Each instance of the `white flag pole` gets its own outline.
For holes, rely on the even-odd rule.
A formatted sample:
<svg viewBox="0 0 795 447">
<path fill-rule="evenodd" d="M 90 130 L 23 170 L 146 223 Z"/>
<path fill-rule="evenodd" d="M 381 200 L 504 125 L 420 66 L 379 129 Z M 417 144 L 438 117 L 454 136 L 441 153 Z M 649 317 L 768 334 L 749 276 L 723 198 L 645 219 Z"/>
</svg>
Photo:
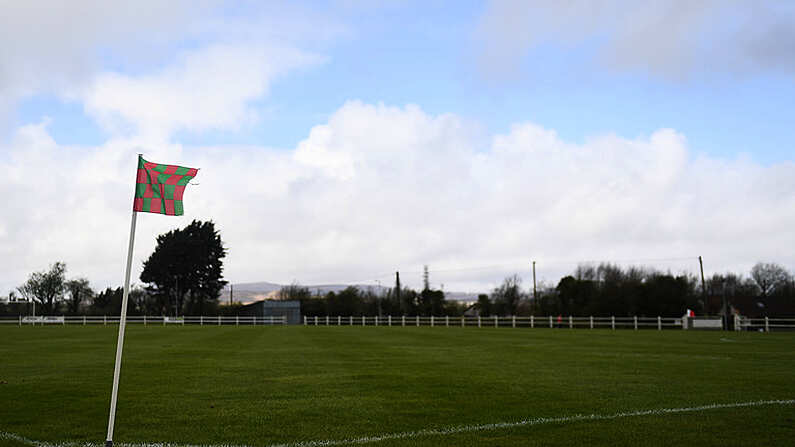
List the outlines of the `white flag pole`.
<svg viewBox="0 0 795 447">
<path fill-rule="evenodd" d="M 120 320 L 115 361 L 114 373 L 109 416 L 107 436 L 105 446 L 112 447 L 113 443 L 113 436 L 117 398 L 121 364 L 123 345 L 126 321 L 130 279 L 136 223 L 137 212 L 133 209 L 132 214 L 128 250 L 125 278 Z M 139 162 L 141 157 L 139 153 Z"/>
</svg>

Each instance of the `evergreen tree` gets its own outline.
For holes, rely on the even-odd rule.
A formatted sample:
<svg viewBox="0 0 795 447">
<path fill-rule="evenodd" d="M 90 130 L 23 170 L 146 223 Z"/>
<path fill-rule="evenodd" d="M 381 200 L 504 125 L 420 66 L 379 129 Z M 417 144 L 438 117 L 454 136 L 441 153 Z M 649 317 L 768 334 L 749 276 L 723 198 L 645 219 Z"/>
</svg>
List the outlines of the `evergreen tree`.
<svg viewBox="0 0 795 447">
<path fill-rule="evenodd" d="M 140 278 L 142 282 L 149 284 L 146 289 L 156 300 L 161 312 L 165 314 L 186 314 L 200 315 L 216 306 L 221 291 L 228 282 L 222 279 L 223 267 L 222 259 L 227 255 L 219 233 L 215 228 L 213 222 L 194 221 L 183 229 L 173 230 L 158 236 L 156 249 L 145 262 Z"/>
</svg>

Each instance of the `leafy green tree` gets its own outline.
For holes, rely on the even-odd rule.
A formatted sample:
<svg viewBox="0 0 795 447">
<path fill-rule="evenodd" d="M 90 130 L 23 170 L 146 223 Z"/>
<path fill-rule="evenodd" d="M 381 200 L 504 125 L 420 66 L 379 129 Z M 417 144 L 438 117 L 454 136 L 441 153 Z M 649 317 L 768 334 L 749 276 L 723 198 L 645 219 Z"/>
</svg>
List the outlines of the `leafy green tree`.
<svg viewBox="0 0 795 447">
<path fill-rule="evenodd" d="M 699 297 L 696 280 L 692 275 L 674 275 L 644 268 L 632 267 L 624 269 L 612 264 L 602 264 L 597 267 L 578 266 L 575 275 L 562 278 L 552 294 L 545 294 L 538 304 L 538 309 L 543 313 L 549 314 L 611 316 L 658 316 L 679 316 L 685 308 L 699 309 Z"/>
<path fill-rule="evenodd" d="M 161 313 L 170 314 L 172 309 L 176 312 L 203 315 L 207 310 L 215 308 L 222 289 L 227 283 L 223 278 L 223 266 L 222 259 L 227 255 L 220 236 L 212 221 L 204 222 L 195 220 L 183 229 L 173 230 L 158 236 L 156 249 L 144 263 L 144 267 L 140 277 L 141 281 L 148 284 L 146 290 L 155 298 Z"/>
<path fill-rule="evenodd" d="M 419 315 L 419 294 L 415 290 L 408 288 L 402 288 L 402 289 L 399 295 L 399 299 L 401 304 L 401 308 L 405 312 L 404 315 Z"/>
<path fill-rule="evenodd" d="M 441 290 L 434 290 L 426 288 L 419 294 L 420 302 L 420 314 L 426 316 L 443 316 L 445 313 L 445 293 Z"/>
<path fill-rule="evenodd" d="M 91 313 L 98 315 L 120 315 L 121 305 L 123 298 L 123 287 L 111 288 L 109 287 L 95 295 L 90 308 Z"/>
<path fill-rule="evenodd" d="M 462 316 L 467 309 L 468 306 L 463 302 L 458 301 L 454 300 L 445 300 L 443 305 L 444 309 L 444 314 L 449 316 L 454 317 Z"/>
<path fill-rule="evenodd" d="M 65 263 L 61 262 L 55 262 L 48 271 L 32 273 L 29 278 L 22 286 L 18 287 L 20 294 L 28 300 L 36 300 L 41 303 L 41 314 L 52 314 L 58 311 L 59 302 L 63 299 L 66 267 Z"/>
<path fill-rule="evenodd" d="M 329 292 L 326 296 L 328 315 L 350 316 L 360 314 L 363 310 L 363 300 L 361 295 L 359 289 L 353 286 L 349 286 L 338 293 Z"/>
<path fill-rule="evenodd" d="M 647 317 L 662 315 L 670 316 L 682 313 L 682 309 L 695 308 L 698 301 L 698 296 L 694 291 L 693 285 L 685 275 L 674 276 L 670 274 L 655 273 L 648 276 L 640 289 L 641 292 L 634 306 L 636 310 L 633 314 Z"/>
<path fill-rule="evenodd" d="M 487 317 L 491 315 L 492 309 L 492 304 L 487 294 L 478 294 L 478 300 L 475 306 L 480 316 Z"/>
</svg>

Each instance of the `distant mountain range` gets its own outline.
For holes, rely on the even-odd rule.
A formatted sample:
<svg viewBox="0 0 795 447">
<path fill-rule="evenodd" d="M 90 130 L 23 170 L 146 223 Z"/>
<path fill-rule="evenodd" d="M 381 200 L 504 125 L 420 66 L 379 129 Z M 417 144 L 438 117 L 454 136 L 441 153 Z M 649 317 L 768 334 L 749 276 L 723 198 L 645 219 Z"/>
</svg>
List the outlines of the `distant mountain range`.
<svg viewBox="0 0 795 447">
<path fill-rule="evenodd" d="M 228 285 L 224 288 L 220 299 L 221 303 L 229 303 L 230 297 L 235 302 L 240 302 L 245 304 L 265 299 L 275 299 L 279 291 L 284 285 L 268 282 L 252 282 L 248 283 L 239 283 Z M 331 291 L 338 292 L 352 285 L 346 284 L 321 284 L 319 285 L 300 285 L 307 288 L 314 294 L 325 294 Z M 477 300 L 477 293 L 453 292 L 445 292 L 446 299 L 451 300 L 473 302 Z M 361 285 L 351 284 L 361 290 L 365 290 L 369 289 L 378 294 L 385 292 L 391 288 L 375 285 Z"/>
</svg>

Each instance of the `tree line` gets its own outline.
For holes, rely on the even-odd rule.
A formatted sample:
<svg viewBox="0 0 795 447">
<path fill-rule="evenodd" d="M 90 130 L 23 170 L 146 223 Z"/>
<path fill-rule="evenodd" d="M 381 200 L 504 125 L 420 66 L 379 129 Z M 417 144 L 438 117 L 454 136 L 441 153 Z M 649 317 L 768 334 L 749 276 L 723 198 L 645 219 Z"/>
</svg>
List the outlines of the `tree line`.
<svg viewBox="0 0 795 447">
<path fill-rule="evenodd" d="M 444 291 L 427 288 L 419 292 L 412 289 L 400 286 L 379 293 L 371 288 L 361 288 L 354 286 L 349 286 L 339 292 L 331 291 L 321 294 L 313 294 L 308 288 L 295 283 L 281 288 L 278 294 L 278 299 L 285 300 L 300 300 L 302 314 L 306 316 L 314 316 L 337 315 L 341 316 L 362 315 L 374 316 L 393 315 L 454 316 L 461 315 L 466 311 L 468 306 L 462 302 L 445 299 Z"/>
<path fill-rule="evenodd" d="M 554 286 L 543 285 L 534 292 L 523 287 L 521 278 L 517 275 L 507 277 L 488 294 L 480 294 L 476 302 L 468 304 L 446 299 L 443 291 L 428 288 L 427 272 L 424 289 L 417 291 L 403 287 L 397 277 L 394 288 L 379 291 L 368 287 L 361 288 L 350 286 L 339 292 L 313 293 L 309 288 L 296 284 L 283 287 L 278 294 L 279 299 L 300 301 L 303 314 L 307 316 L 339 315 L 394 316 L 459 316 L 463 315 L 498 316 L 562 315 L 680 317 L 688 308 L 701 315 L 727 315 L 735 313 L 753 317 L 772 315 L 783 316 L 795 316 L 795 284 L 792 274 L 780 265 L 772 263 L 758 263 L 752 268 L 748 277 L 733 273 L 715 274 L 703 280 L 690 274 L 675 274 L 644 267 L 621 267 L 607 262 L 596 266 L 581 265 L 570 275 L 564 277 Z"/>
<path fill-rule="evenodd" d="M 348 287 L 338 292 L 314 293 L 297 283 L 281 288 L 278 299 L 300 301 L 302 313 L 307 316 L 341 315 L 393 316 L 530 315 L 658 316 L 681 316 L 687 308 L 708 315 L 739 313 L 749 316 L 795 316 L 795 284 L 792 273 L 775 263 L 757 263 L 746 276 L 734 273 L 716 274 L 703 280 L 690 274 L 674 274 L 644 267 L 621 267 L 607 262 L 597 265 L 581 265 L 553 286 L 543 285 L 530 289 L 523 287 L 521 278 L 517 275 L 508 276 L 489 293 L 480 294 L 474 304 L 447 299 L 444 291 L 431 288 L 426 265 L 422 290 L 417 291 L 401 284 L 398 273 L 393 288 Z M 219 297 L 224 285 L 222 260 L 227 255 L 220 236 L 213 223 L 194 220 L 188 226 L 159 235 L 155 250 L 144 263 L 140 279 L 143 285 L 131 287 L 128 311 L 129 315 L 237 315 L 241 310 L 241 305 L 219 306 Z M 120 313 L 123 291 L 121 287 L 94 291 L 85 277 L 67 278 L 66 263 L 56 262 L 47 270 L 34 273 L 8 297 L 12 303 L 0 304 L 0 316 L 32 315 L 34 301 L 37 315 L 116 315 Z M 15 302 L 18 296 L 24 299 L 25 303 Z"/>
<path fill-rule="evenodd" d="M 183 229 L 173 230 L 158 236 L 156 248 L 144 263 L 140 279 L 143 285 L 131 287 L 129 295 L 128 315 L 225 315 L 229 310 L 218 304 L 219 293 L 227 283 L 222 277 L 223 268 L 222 259 L 227 255 L 220 236 L 213 223 L 195 220 Z M 7 304 L 0 303 L 0 316 L 32 315 L 34 306 L 37 315 L 116 315 L 120 313 L 123 294 L 123 287 L 109 288 L 96 292 L 85 277 L 67 278 L 67 265 L 62 262 L 55 262 L 48 270 L 32 273 L 24 283 L 11 292 Z M 18 302 L 20 297 L 26 302 Z"/>
</svg>

